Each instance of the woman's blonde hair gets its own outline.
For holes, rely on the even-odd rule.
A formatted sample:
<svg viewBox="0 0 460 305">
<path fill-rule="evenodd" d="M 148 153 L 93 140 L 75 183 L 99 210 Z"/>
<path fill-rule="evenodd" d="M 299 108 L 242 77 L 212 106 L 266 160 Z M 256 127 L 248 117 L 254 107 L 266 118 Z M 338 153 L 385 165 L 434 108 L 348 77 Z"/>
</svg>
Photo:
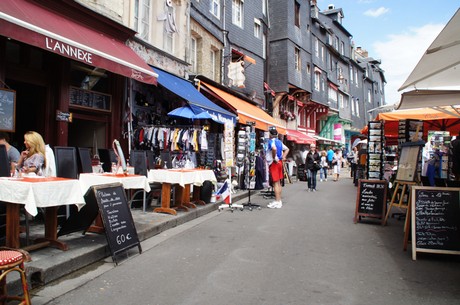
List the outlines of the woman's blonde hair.
<svg viewBox="0 0 460 305">
<path fill-rule="evenodd" d="M 28 155 L 29 157 L 37 153 L 41 153 L 44 157 L 45 159 L 44 166 L 46 166 L 46 153 L 44 140 L 40 134 L 34 131 L 29 131 L 25 133 L 24 138 L 30 148 L 29 149 L 29 153 Z"/>
</svg>

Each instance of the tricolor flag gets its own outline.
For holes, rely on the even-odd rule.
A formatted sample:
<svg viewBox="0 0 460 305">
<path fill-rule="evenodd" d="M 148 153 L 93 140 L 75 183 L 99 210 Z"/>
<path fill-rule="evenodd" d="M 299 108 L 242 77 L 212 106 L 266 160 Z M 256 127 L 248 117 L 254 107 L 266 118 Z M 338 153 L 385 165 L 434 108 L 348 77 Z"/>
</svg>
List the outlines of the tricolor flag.
<svg viewBox="0 0 460 305">
<path fill-rule="evenodd" d="M 225 181 L 225 182 L 222 186 L 217 192 L 216 195 L 219 195 L 223 200 L 226 204 L 230 204 L 231 201 L 230 190 L 228 186 L 228 181 Z"/>
</svg>

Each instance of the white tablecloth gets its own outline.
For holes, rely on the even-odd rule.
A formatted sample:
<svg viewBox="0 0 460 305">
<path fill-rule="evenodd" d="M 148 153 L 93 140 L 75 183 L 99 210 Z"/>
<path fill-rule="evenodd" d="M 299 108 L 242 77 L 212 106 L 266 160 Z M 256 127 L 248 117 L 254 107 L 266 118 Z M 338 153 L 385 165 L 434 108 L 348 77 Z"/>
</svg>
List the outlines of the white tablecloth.
<svg viewBox="0 0 460 305">
<path fill-rule="evenodd" d="M 198 186 L 202 186 L 205 181 L 210 181 L 214 184 L 218 183 L 216 177 L 212 170 L 192 169 L 155 169 L 148 172 L 148 181 L 151 182 L 163 183 L 178 184 L 183 187 L 187 184 L 192 184 Z"/>
<path fill-rule="evenodd" d="M 28 213 L 34 216 L 38 213 L 37 208 L 42 207 L 42 208 L 55 206 L 76 204 L 80 208 L 85 205 L 83 194 L 78 180 L 52 177 L 11 178 L 5 177 L 0 179 L 0 201 L 2 201 L 25 205 L 25 208 Z"/>
<path fill-rule="evenodd" d="M 151 189 L 147 177 L 140 175 L 133 175 L 113 174 L 109 173 L 105 174 L 83 173 L 79 175 L 79 179 L 82 193 L 85 193 L 91 186 L 105 184 L 114 183 L 118 182 L 122 184 L 124 189 L 142 189 L 149 193 Z"/>
</svg>

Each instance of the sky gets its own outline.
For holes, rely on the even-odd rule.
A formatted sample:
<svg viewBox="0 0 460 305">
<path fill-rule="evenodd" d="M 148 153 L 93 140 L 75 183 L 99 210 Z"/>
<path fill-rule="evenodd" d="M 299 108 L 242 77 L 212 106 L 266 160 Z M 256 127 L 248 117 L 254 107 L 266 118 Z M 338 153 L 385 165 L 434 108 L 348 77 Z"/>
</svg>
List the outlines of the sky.
<svg viewBox="0 0 460 305">
<path fill-rule="evenodd" d="M 460 7 L 460 0 L 317 0 L 320 11 L 326 10 L 328 6 L 332 4 L 337 8 L 342 8 L 344 16 L 341 24 L 353 35 L 352 39 L 355 45 L 367 50 L 370 57 L 381 60 L 381 67 L 385 72 L 386 83 L 385 88 L 385 96 L 386 104 L 400 103 L 401 93 L 410 89 L 398 92 L 398 90 L 410 74 L 429 46 Z"/>
</svg>

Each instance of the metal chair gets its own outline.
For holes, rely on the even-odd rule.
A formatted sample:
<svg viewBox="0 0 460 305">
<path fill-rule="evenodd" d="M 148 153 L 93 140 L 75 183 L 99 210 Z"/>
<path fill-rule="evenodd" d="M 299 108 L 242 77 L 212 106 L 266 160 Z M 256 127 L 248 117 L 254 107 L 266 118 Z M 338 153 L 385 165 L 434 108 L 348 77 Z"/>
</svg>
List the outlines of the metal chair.
<svg viewBox="0 0 460 305">
<path fill-rule="evenodd" d="M 78 179 L 79 171 L 78 173 L 77 156 L 76 147 L 69 147 L 55 146 L 54 150 L 56 165 L 56 176 L 58 177 L 74 179 Z M 76 206 L 61 206 L 58 211 L 58 224 L 62 225 L 65 220 L 70 217 L 71 214 L 78 212 Z M 65 209 L 65 219 L 63 219 L 64 215 L 63 209 Z"/>
<path fill-rule="evenodd" d="M 11 169 L 10 164 L 8 159 L 7 150 L 5 145 L 0 145 L 0 177 L 10 177 L 10 171 Z"/>
<path fill-rule="evenodd" d="M 77 149 L 78 153 L 78 172 L 81 173 L 92 173 L 92 166 L 91 149 L 89 148 L 78 147 Z"/>
<path fill-rule="evenodd" d="M 26 274 L 24 266 L 24 262 L 30 261 L 30 256 L 26 251 L 18 249 L 0 248 L 0 303 L 3 304 L 7 301 L 13 300 L 21 302 L 19 304 L 31 305 L 30 299 Z M 7 283 L 6 278 L 9 273 L 14 271 L 19 273 L 23 292 L 23 296 L 15 295 L 8 295 L 7 288 Z"/>
<path fill-rule="evenodd" d="M 134 173 L 138 175 L 143 175 L 148 176 L 148 171 L 150 166 L 154 166 L 149 161 L 147 151 L 141 150 L 132 150 L 130 154 L 130 158 L 129 159 L 130 165 L 134 167 Z M 129 202 L 130 205 L 135 206 L 137 202 L 143 202 L 143 210 L 145 213 L 146 207 L 146 202 L 148 202 L 156 195 L 161 194 L 161 183 L 150 183 L 151 190 L 146 196 L 146 201 L 144 204 L 143 190 L 138 190 L 131 194 Z"/>
</svg>

